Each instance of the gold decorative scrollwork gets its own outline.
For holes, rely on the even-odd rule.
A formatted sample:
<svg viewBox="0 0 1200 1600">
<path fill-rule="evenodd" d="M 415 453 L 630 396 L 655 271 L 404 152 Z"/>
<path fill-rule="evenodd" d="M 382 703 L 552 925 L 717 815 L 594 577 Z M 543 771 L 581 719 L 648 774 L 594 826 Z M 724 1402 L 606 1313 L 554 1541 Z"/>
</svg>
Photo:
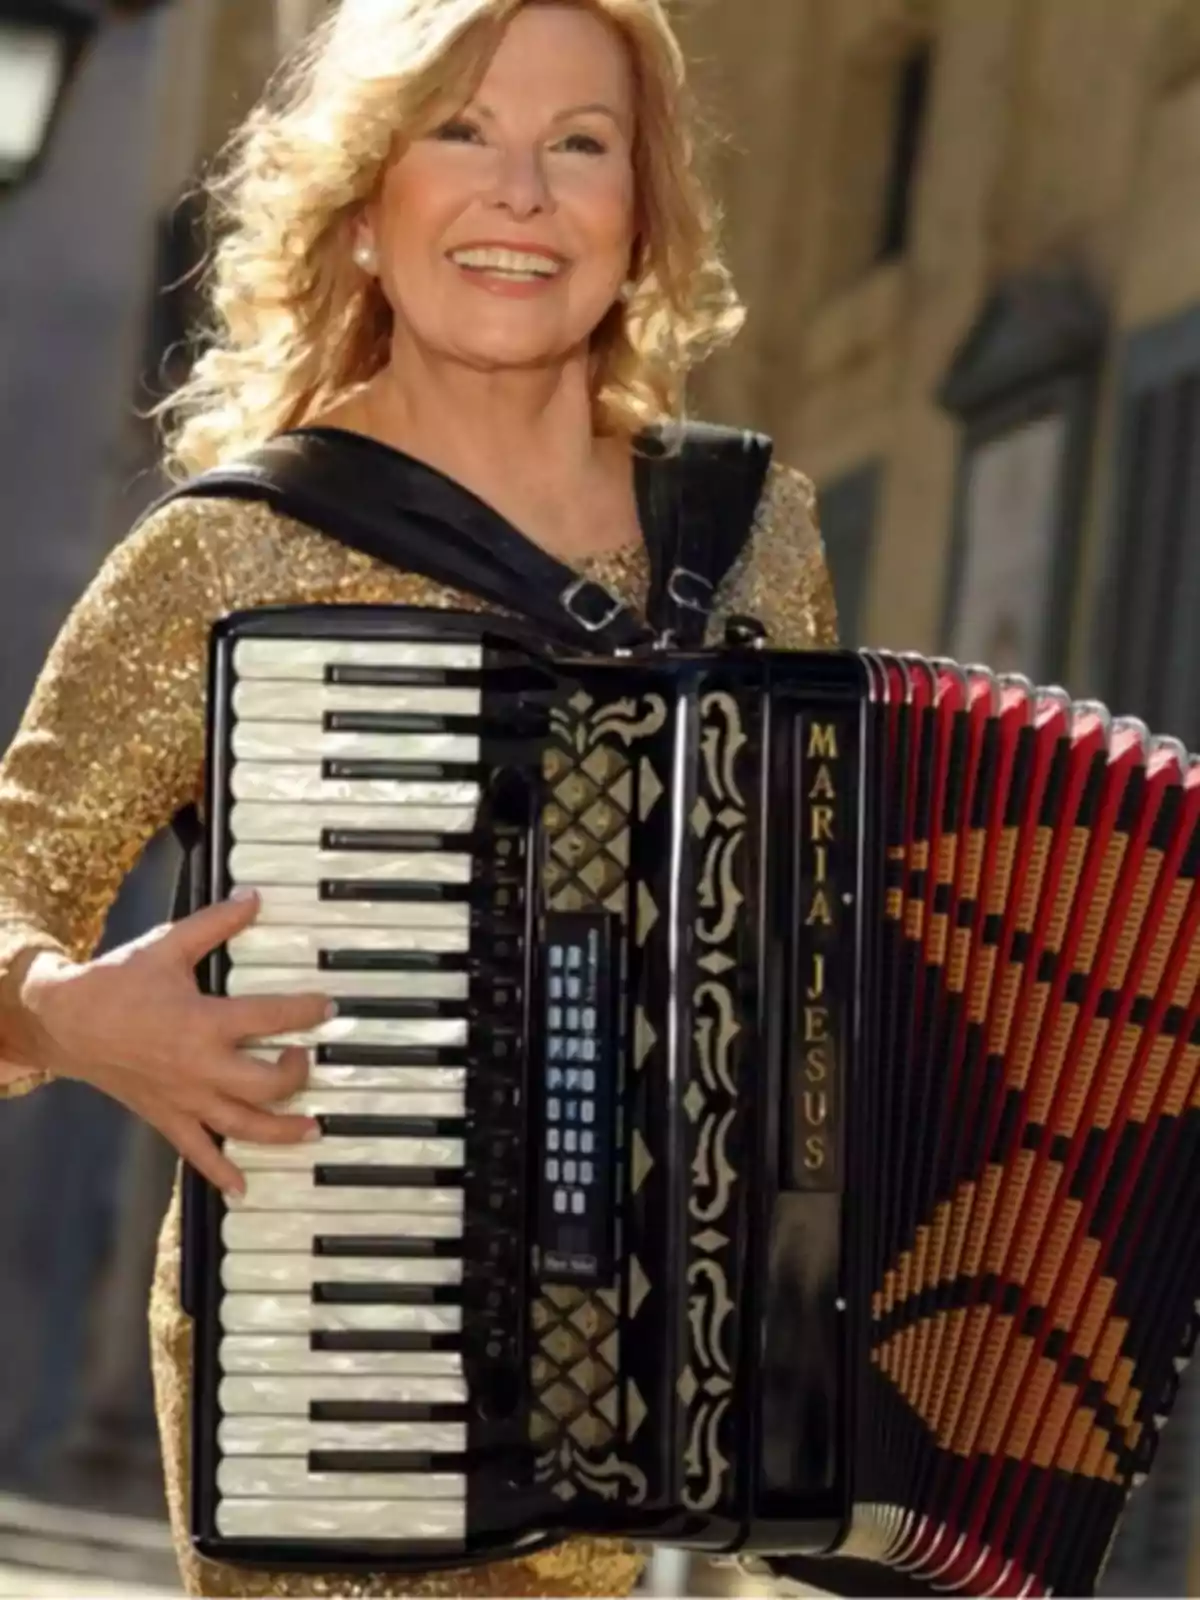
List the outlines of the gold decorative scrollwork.
<svg viewBox="0 0 1200 1600">
<path fill-rule="evenodd" d="M 703 953 L 692 1001 L 695 1070 L 681 1101 L 694 1131 L 688 1212 L 693 1224 L 688 1240 L 689 1352 L 675 1390 L 685 1410 L 686 1437 L 684 1500 L 694 1510 L 710 1509 L 718 1503 L 729 1462 L 721 1448 L 722 1427 L 732 1396 L 734 1309 L 729 1274 L 732 1230 L 714 1226 L 729 1214 L 739 1177 L 729 1146 L 737 1116 L 736 1044 L 741 1031 L 735 992 L 729 977 L 737 968 L 736 938 L 746 903 L 737 878 L 746 836 L 747 812 L 737 774 L 737 757 L 747 741 L 739 705 L 731 695 L 715 692 L 701 701 L 699 792 L 691 816 L 692 829 L 700 843 L 701 856 L 694 929 Z"/>
<path fill-rule="evenodd" d="M 720 691 L 704 697 L 701 710 L 705 719 L 715 719 L 704 727 L 701 736 L 701 749 L 710 791 L 722 801 L 745 813 L 745 803 L 736 779 L 736 759 L 748 739 L 743 729 L 741 711 L 734 697 Z"/>
</svg>

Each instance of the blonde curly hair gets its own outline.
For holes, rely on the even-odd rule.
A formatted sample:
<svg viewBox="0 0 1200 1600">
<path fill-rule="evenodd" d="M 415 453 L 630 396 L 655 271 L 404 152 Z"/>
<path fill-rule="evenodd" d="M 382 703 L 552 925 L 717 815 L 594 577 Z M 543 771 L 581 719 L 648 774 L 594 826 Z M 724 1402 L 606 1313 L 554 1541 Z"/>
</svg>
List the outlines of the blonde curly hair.
<svg viewBox="0 0 1200 1600">
<path fill-rule="evenodd" d="M 352 226 L 398 144 L 426 132 L 470 100 L 509 19 L 526 4 L 564 0 L 343 0 L 276 75 L 202 188 L 215 243 L 202 280 L 207 323 L 198 330 L 200 352 L 186 380 L 154 410 L 163 422 L 166 473 L 177 480 L 237 456 L 281 431 L 310 423 L 371 378 L 388 361 L 392 312 L 376 282 L 355 269 L 351 256 Z M 632 436 L 648 425 L 679 417 L 689 368 L 739 330 L 744 314 L 717 247 L 717 210 L 696 168 L 697 122 L 679 46 L 660 0 L 565 0 L 607 18 L 626 41 L 635 67 L 638 118 L 634 157 L 639 219 L 631 286 L 592 335 L 596 431 Z"/>
</svg>

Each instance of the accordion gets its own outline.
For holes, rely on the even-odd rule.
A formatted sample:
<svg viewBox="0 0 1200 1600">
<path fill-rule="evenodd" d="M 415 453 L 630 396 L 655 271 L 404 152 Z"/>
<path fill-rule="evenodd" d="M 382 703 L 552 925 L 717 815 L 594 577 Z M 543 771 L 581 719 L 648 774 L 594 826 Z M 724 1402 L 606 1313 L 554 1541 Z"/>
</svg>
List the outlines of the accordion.
<svg viewBox="0 0 1200 1600">
<path fill-rule="evenodd" d="M 911 654 L 776 652 L 745 622 L 719 648 L 592 657 L 549 651 L 518 624 L 457 612 L 329 606 L 242 613 L 218 625 L 212 653 L 204 896 L 257 887 L 260 917 L 207 964 L 210 993 L 328 992 L 338 1014 L 311 1034 L 251 1041 L 256 1054 L 308 1046 L 313 1068 L 295 1107 L 320 1119 L 321 1138 L 305 1145 L 230 1148 L 249 1184 L 235 1208 L 191 1173 L 186 1192 L 184 1301 L 195 1320 L 192 1534 L 206 1556 L 278 1569 L 410 1571 L 485 1563 L 587 1532 L 752 1559 L 836 1593 L 901 1585 L 1003 1595 L 1090 1591 L 1129 1495 L 1148 1468 L 1194 1340 L 1200 1267 L 1199 766 L 1178 743 L 1026 680 Z"/>
</svg>

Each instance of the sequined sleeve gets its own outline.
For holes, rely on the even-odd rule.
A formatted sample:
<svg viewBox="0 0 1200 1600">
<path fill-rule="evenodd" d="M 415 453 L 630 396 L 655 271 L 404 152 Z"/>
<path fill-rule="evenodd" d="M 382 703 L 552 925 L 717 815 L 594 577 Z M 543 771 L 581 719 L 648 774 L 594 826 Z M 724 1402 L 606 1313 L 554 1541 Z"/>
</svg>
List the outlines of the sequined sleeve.
<svg viewBox="0 0 1200 1600">
<path fill-rule="evenodd" d="M 815 488 L 804 474 L 786 465 L 771 465 L 749 540 L 718 596 L 715 633 L 729 616 L 752 615 L 766 626 L 771 643 L 787 649 L 837 647 L 837 619 L 835 599 L 820 532 Z"/>
<path fill-rule="evenodd" d="M 195 794 L 203 769 L 205 676 L 209 625 L 223 609 L 220 577 L 196 519 L 169 505 L 149 518 L 115 549 L 68 617 L 45 663 L 14 739 L 0 764 L 0 1006 L 12 1003 L 14 968 L 22 954 L 39 949 L 59 951 L 76 960 L 88 958 L 100 940 L 109 907 L 144 847 Z M 38 1083 L 36 1075 L 0 1082 L 0 1095 L 20 1093 Z"/>
</svg>

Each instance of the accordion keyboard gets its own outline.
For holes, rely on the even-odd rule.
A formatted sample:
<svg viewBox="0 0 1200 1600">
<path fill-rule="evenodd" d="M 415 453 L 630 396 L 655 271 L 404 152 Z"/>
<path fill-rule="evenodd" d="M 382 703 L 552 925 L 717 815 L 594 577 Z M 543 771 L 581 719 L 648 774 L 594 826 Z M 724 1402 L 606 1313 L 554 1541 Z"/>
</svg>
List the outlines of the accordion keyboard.
<svg viewBox="0 0 1200 1600">
<path fill-rule="evenodd" d="M 337 1014 L 313 1032 L 255 1041 L 256 1053 L 272 1058 L 290 1045 L 311 1050 L 310 1081 L 288 1107 L 319 1119 L 321 1136 L 301 1146 L 226 1145 L 248 1180 L 244 1199 L 223 1212 L 212 1295 L 219 1336 L 210 1375 L 217 1407 L 214 1526 L 224 1539 L 395 1542 L 454 1549 L 484 1520 L 490 1473 L 504 1473 L 521 1360 L 521 1254 L 520 1093 L 512 1062 L 522 1059 L 528 794 L 510 722 L 497 733 L 483 704 L 481 644 L 266 637 L 242 639 L 232 653 L 228 723 L 213 759 L 226 762 L 223 859 L 209 864 L 224 892 L 250 885 L 262 900 L 254 926 L 230 942 L 214 987 L 230 996 L 322 991 L 336 1000 Z"/>
</svg>

